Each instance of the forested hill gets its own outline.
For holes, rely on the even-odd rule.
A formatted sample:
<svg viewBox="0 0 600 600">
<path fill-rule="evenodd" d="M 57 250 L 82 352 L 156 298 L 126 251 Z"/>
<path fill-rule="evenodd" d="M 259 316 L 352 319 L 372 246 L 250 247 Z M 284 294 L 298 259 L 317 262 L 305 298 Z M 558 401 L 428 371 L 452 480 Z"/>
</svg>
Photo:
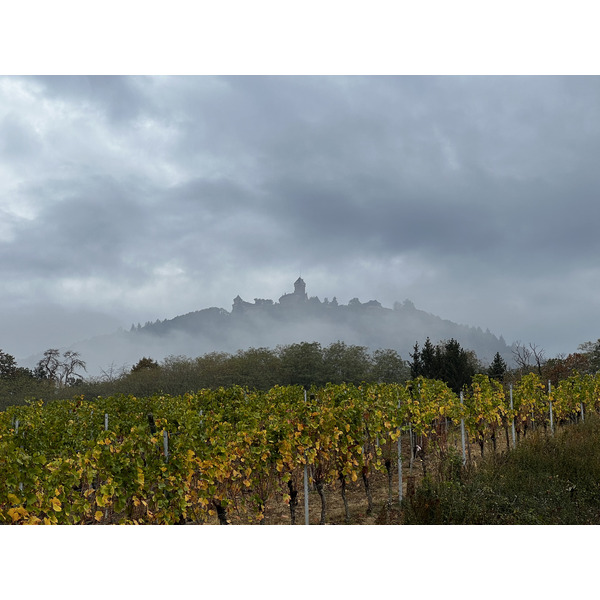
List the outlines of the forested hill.
<svg viewBox="0 0 600 600">
<path fill-rule="evenodd" d="M 117 366 L 132 365 L 143 356 L 150 356 L 158 361 L 169 355 L 196 357 L 215 351 L 232 353 L 249 348 L 269 348 L 301 342 L 318 342 L 325 345 L 338 341 L 366 347 L 371 351 L 381 348 L 395 350 L 406 360 L 417 341 L 421 346 L 428 336 L 433 343 L 454 338 L 465 348 L 474 351 L 482 362 L 489 363 L 498 351 L 508 363 L 512 362 L 511 349 L 502 338 L 480 328 L 460 325 L 417 309 L 411 302 L 396 303 L 393 309 L 383 307 L 376 301 L 362 303 L 355 299 L 345 305 L 292 294 L 287 294 L 278 303 L 268 300 L 257 300 L 252 304 L 236 298 L 231 312 L 215 307 L 193 312 L 170 319 L 131 327 L 130 331 L 95 338 L 72 346 L 87 361 L 88 373 L 95 373 L 111 364 Z"/>
</svg>

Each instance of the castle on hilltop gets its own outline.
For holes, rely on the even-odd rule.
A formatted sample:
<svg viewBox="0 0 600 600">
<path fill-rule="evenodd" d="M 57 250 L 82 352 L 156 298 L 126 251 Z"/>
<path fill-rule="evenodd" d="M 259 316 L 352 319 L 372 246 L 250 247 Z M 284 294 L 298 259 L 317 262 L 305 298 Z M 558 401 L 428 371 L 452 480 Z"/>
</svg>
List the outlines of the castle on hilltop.
<svg viewBox="0 0 600 600">
<path fill-rule="evenodd" d="M 335 297 L 330 302 L 326 297 L 322 303 L 317 296 L 309 298 L 306 292 L 306 284 L 300 276 L 294 283 L 294 292 L 285 294 L 280 297 L 277 305 L 273 300 L 267 299 L 254 298 L 254 303 L 246 302 L 238 295 L 233 301 L 232 313 L 239 313 L 260 308 L 279 307 L 283 308 L 320 307 L 338 308 L 338 303 Z M 354 309 L 359 308 L 382 308 L 382 305 L 376 300 L 372 300 L 362 304 L 356 297 L 349 301 L 348 306 Z"/>
<path fill-rule="evenodd" d="M 306 284 L 300 276 L 294 283 L 294 292 L 282 295 L 279 299 L 279 305 L 288 307 L 300 306 L 308 302 L 308 296 L 306 292 Z M 232 312 L 242 312 L 248 309 L 259 307 L 274 306 L 273 300 L 255 298 L 254 303 L 246 302 L 238 295 L 233 301 Z"/>
</svg>

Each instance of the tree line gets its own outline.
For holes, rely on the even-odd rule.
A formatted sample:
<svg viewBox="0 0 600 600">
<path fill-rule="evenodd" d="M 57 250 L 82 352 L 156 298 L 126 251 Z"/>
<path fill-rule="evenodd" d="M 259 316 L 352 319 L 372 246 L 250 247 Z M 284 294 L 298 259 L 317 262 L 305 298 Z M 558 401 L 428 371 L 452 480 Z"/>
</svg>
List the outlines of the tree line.
<svg viewBox="0 0 600 600">
<path fill-rule="evenodd" d="M 364 381 L 387 383 L 409 380 L 410 370 L 407 364 L 395 350 L 386 349 L 369 352 L 366 347 L 337 342 L 324 347 L 317 342 L 303 342 L 279 346 L 274 349 L 264 348 L 249 348 L 232 354 L 223 352 L 211 352 L 196 358 L 181 356 L 169 356 L 159 363 L 150 357 L 143 357 L 127 372 L 107 371 L 91 386 L 95 389 L 111 389 L 110 393 L 130 393 L 138 395 L 160 392 L 172 394 L 179 394 L 204 388 L 213 389 L 238 385 L 257 390 L 268 390 L 277 385 L 300 385 L 306 387 L 331 383 L 353 383 L 357 385 Z M 80 387 L 85 390 L 89 384 L 85 383 Z"/>
<path fill-rule="evenodd" d="M 0 410 L 11 404 L 19 404 L 30 398 L 69 398 L 78 393 L 89 398 L 117 394 L 147 395 L 157 393 L 180 394 L 204 388 L 213 389 L 238 385 L 257 390 L 267 390 L 276 385 L 322 386 L 326 384 L 402 383 L 420 376 L 443 381 L 457 394 L 469 383 L 475 374 L 486 374 L 506 384 L 529 372 L 535 372 L 544 380 L 550 380 L 555 386 L 561 380 L 575 373 L 597 373 L 600 369 L 600 341 L 581 343 L 577 353 L 546 359 L 543 350 L 532 344 L 526 346 L 517 341 L 513 349 L 513 368 L 497 353 L 490 365 L 484 365 L 473 351 L 464 348 L 454 339 L 441 341 L 434 345 L 428 337 L 423 345 L 415 344 L 409 360 L 405 360 L 393 349 L 380 349 L 370 352 L 366 347 L 338 342 L 323 346 L 317 342 L 304 342 L 268 348 L 251 348 L 234 353 L 212 352 L 196 358 L 169 356 L 159 363 L 151 357 L 142 357 L 132 368 L 110 366 L 97 377 L 85 377 L 86 363 L 77 352 L 48 349 L 33 370 L 18 366 L 13 356 L 0 350 Z"/>
</svg>

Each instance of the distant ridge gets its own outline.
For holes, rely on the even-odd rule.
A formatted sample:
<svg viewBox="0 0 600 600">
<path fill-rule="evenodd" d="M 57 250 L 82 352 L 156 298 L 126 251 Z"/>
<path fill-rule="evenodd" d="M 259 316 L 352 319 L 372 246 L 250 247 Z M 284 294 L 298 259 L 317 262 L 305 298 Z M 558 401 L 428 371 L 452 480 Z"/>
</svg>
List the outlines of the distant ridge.
<svg viewBox="0 0 600 600">
<path fill-rule="evenodd" d="M 110 365 L 118 367 L 134 365 L 143 355 L 161 360 L 170 355 L 195 357 L 212 352 L 232 353 L 252 347 L 273 347 L 302 342 L 318 342 L 325 345 L 338 341 L 367 347 L 371 351 L 381 348 L 394 349 L 407 361 L 416 341 L 421 346 L 428 336 L 433 343 L 454 338 L 465 348 L 474 351 L 480 360 L 489 364 L 497 351 L 508 363 L 512 362 L 511 349 L 502 338 L 480 328 L 455 323 L 417 309 L 412 302 L 395 303 L 393 308 L 384 308 L 376 299 L 362 303 L 355 297 L 346 305 L 339 304 L 336 299 L 322 301 L 307 295 L 305 282 L 299 277 L 294 283 L 294 291 L 280 297 L 278 303 L 268 299 L 255 299 L 253 303 L 244 301 L 239 295 L 234 299 L 231 312 L 222 308 L 212 307 L 192 312 L 166 320 L 131 327 L 130 332 L 121 331 L 74 344 L 71 348 L 79 351 L 88 365 L 88 374 L 99 374 Z"/>
</svg>

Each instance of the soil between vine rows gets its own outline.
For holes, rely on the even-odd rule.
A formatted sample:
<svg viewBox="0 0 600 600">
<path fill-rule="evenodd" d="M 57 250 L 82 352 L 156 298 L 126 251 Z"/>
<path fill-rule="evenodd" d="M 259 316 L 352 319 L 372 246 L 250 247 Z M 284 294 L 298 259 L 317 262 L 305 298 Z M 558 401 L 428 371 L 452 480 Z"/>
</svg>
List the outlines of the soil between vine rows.
<svg viewBox="0 0 600 600">
<path fill-rule="evenodd" d="M 343 500 L 341 496 L 339 481 L 325 487 L 327 508 L 326 525 L 399 525 L 402 521 L 402 514 L 398 500 L 398 484 L 397 461 L 396 455 L 393 460 L 392 493 L 392 503 L 389 502 L 387 472 L 372 470 L 369 477 L 373 508 L 372 515 L 367 514 L 368 503 L 362 479 L 346 483 L 346 494 L 350 516 L 350 522 L 346 523 Z M 409 469 L 410 461 L 410 448 L 408 435 L 402 435 L 403 497 L 407 497 L 407 484 L 410 476 L 414 477 L 414 486 L 418 486 L 423 477 L 423 461 L 419 458 L 414 458 L 412 470 Z M 291 525 L 290 509 L 280 497 L 273 497 L 266 507 L 264 525 Z M 321 508 L 321 501 L 316 489 L 309 489 L 309 521 L 312 526 L 320 524 Z M 462 451 L 461 447 L 460 428 L 450 427 L 447 446 L 460 455 Z M 497 432 L 496 447 L 496 454 L 504 454 L 512 443 L 511 437 L 507 440 L 505 430 L 501 429 Z M 466 447 L 469 464 L 474 468 L 481 459 L 481 450 L 479 444 L 471 443 Z M 296 525 L 305 525 L 304 506 L 304 495 L 302 487 L 298 494 L 298 503 L 296 509 Z M 433 474 L 436 470 L 438 462 L 436 455 L 430 452 L 425 458 L 427 473 Z M 242 524 L 248 522 L 233 511 L 229 516 L 232 524 Z M 494 451 L 491 441 L 487 440 L 484 451 L 486 456 Z M 208 524 L 219 524 L 216 518 Z"/>
<path fill-rule="evenodd" d="M 397 458 L 393 457 L 392 502 L 389 501 L 387 472 L 371 470 L 369 478 L 373 509 L 371 515 L 367 514 L 368 503 L 363 482 L 360 477 L 356 482 L 346 482 L 346 495 L 350 516 L 350 523 L 346 522 L 343 502 L 338 481 L 325 487 L 326 503 L 326 525 L 401 525 L 402 515 L 399 504 L 398 485 Z M 402 437 L 403 485 L 403 498 L 407 497 L 407 486 L 410 475 L 416 487 L 423 478 L 423 461 L 419 458 L 414 459 L 412 472 L 409 468 L 410 462 L 410 448 L 407 435 Z M 266 506 L 264 525 L 291 525 L 290 507 L 282 501 L 281 496 L 274 496 Z M 321 499 L 314 486 L 309 487 L 309 525 L 320 525 L 321 511 Z M 296 525 L 305 525 L 304 504 L 304 493 L 301 485 L 298 494 L 298 503 L 296 509 Z M 448 446 L 461 453 L 460 434 L 457 429 L 449 433 Z M 248 524 L 246 517 L 232 509 L 227 513 L 232 525 Z M 471 464 L 476 465 L 481 455 L 480 447 L 476 442 L 470 445 Z M 496 453 L 504 453 L 507 448 L 505 433 L 501 430 L 498 435 Z M 436 457 L 430 453 L 425 459 L 428 474 L 436 469 Z M 485 448 L 486 453 L 493 451 L 491 443 L 487 442 Z M 212 520 L 205 524 L 219 525 L 216 515 Z"/>
</svg>

